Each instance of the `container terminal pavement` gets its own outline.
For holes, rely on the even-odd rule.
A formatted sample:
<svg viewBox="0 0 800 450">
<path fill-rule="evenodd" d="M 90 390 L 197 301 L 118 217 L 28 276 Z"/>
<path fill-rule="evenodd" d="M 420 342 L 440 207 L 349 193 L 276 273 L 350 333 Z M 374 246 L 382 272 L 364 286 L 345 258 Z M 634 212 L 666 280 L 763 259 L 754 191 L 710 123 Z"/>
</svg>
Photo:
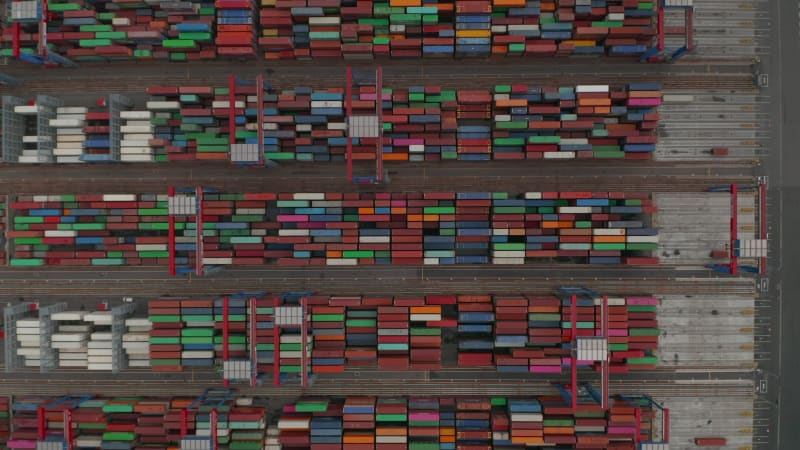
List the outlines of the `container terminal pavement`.
<svg viewBox="0 0 800 450">
<path fill-rule="evenodd" d="M 585 448 L 611 449 L 782 448 L 773 399 L 779 384 L 761 372 L 773 366 L 776 309 L 764 293 L 772 289 L 772 190 L 760 161 L 774 148 L 770 89 L 757 87 L 770 52 L 768 2 L 598 0 L 329 2 L 312 0 L 186 2 L 172 6 L 13 1 L 2 39 L 2 120 L 0 296 L 4 305 L 4 356 L 0 387 L 0 437 L 6 448 L 450 449 Z"/>
</svg>

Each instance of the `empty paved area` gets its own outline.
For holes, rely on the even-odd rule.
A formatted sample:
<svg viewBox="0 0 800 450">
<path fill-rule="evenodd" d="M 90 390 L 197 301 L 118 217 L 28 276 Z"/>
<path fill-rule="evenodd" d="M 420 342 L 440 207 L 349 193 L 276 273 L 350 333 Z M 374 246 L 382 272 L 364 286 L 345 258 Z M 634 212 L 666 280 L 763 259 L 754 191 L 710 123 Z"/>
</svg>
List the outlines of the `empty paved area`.
<svg viewBox="0 0 800 450">
<path fill-rule="evenodd" d="M 704 90 L 665 90 L 664 103 L 659 108 L 661 119 L 658 132 L 659 142 L 656 149 L 655 158 L 659 160 L 672 161 L 713 161 L 718 162 L 732 160 L 754 161 L 767 153 L 766 140 L 773 136 L 769 112 L 764 110 L 768 107 L 770 99 L 759 95 L 753 89 L 746 91 L 737 91 L 733 93 L 727 90 L 714 91 Z M 711 156 L 711 148 L 728 148 L 729 156 Z"/>
<path fill-rule="evenodd" d="M 753 343 L 754 339 L 754 300 L 752 296 L 710 295 L 676 296 L 671 295 L 661 297 L 657 316 L 662 333 L 659 342 L 660 364 L 665 367 L 674 368 L 683 372 L 707 373 L 725 371 L 752 371 L 754 367 Z"/>
<path fill-rule="evenodd" d="M 725 449 L 739 449 L 750 448 L 753 441 L 753 418 L 752 414 L 753 396 L 747 395 L 731 398 L 721 398 L 708 395 L 702 395 L 695 399 L 665 397 L 656 400 L 663 402 L 663 406 L 670 408 L 670 450 L 693 450 L 698 448 L 693 441 L 695 437 L 709 437 L 723 436 L 728 440 Z"/>
</svg>

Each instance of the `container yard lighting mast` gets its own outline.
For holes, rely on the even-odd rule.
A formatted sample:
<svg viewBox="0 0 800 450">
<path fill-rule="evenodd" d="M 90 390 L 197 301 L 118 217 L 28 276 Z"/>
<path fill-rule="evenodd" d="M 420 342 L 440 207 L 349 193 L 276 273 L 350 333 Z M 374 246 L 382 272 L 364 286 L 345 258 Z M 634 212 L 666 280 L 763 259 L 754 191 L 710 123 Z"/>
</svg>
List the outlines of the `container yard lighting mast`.
<svg viewBox="0 0 800 450">
<path fill-rule="evenodd" d="M 383 94 L 382 67 L 377 67 L 374 74 L 366 74 L 355 71 L 350 67 L 346 68 L 345 114 L 347 123 L 347 148 L 346 153 L 348 180 L 360 184 L 381 184 L 387 181 L 385 175 L 383 165 L 383 126 L 382 122 Z M 353 147 L 355 139 L 360 140 L 373 140 L 375 144 L 375 176 L 353 176 L 353 162 L 355 158 Z M 374 86 L 375 92 L 375 109 L 374 114 L 353 113 L 353 85 L 360 86 Z"/>
<path fill-rule="evenodd" d="M 50 14 L 48 8 L 48 0 L 27 0 L 23 1 L 13 1 L 8 4 L 7 16 L 12 24 L 12 56 L 17 59 L 37 64 L 59 65 L 69 67 L 76 67 L 77 64 L 63 56 L 50 51 L 47 47 L 47 25 L 50 19 Z M 21 50 L 22 23 L 38 23 L 38 45 L 36 54 L 26 53 Z"/>
</svg>

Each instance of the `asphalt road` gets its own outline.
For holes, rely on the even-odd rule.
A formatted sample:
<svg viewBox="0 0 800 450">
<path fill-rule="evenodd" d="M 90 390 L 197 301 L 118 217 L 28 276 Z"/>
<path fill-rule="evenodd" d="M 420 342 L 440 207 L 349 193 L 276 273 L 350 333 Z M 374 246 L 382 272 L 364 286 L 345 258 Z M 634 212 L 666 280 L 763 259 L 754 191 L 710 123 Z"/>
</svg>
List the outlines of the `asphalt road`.
<svg viewBox="0 0 800 450">
<path fill-rule="evenodd" d="M 772 279 L 770 297 L 778 302 L 778 316 L 772 330 L 780 333 L 771 366 L 766 368 L 768 384 L 776 384 L 777 389 L 768 390 L 768 400 L 775 408 L 770 420 L 777 428 L 774 440 L 769 447 L 781 450 L 795 448 L 800 440 L 800 428 L 796 419 L 800 416 L 800 349 L 798 345 L 800 341 L 800 305 L 796 298 L 800 288 L 800 279 L 795 272 L 800 266 L 800 237 L 795 229 L 800 221 L 800 212 L 795 203 L 800 196 L 800 181 L 794 172 L 800 169 L 800 154 L 797 150 L 797 143 L 800 139 L 800 88 L 797 81 L 800 70 L 800 29 L 799 25 L 800 3 L 796 0 L 772 2 L 773 40 L 777 52 L 766 64 L 770 77 L 770 93 L 774 101 L 774 113 L 778 127 L 778 141 L 775 146 L 775 155 L 767 166 L 771 182 L 769 193 L 773 210 L 770 216 L 773 224 L 771 231 L 773 256 L 771 260 L 773 267 L 769 274 Z"/>
<path fill-rule="evenodd" d="M 456 294 L 479 293 L 509 294 L 524 292 L 550 292 L 559 286 L 574 285 L 590 287 L 600 291 L 623 295 L 645 292 L 653 294 L 747 294 L 753 292 L 753 281 L 746 278 L 731 280 L 703 268 L 654 267 L 648 268 L 618 266 L 608 267 L 543 264 L 520 266 L 367 266 L 355 268 L 326 267 L 316 268 L 283 268 L 271 266 L 252 268 L 231 268 L 212 274 L 201 280 L 194 278 L 169 278 L 165 267 L 107 270 L 78 270 L 43 268 L 39 270 L 11 269 L 0 271 L 0 298 L 15 299 L 19 296 L 95 295 L 99 293 L 120 297 L 128 295 L 153 296 L 168 294 L 175 296 L 196 295 L 220 295 L 225 293 L 246 291 L 295 292 L 304 290 L 342 295 L 357 294 L 429 294 L 446 292 Z"/>
<path fill-rule="evenodd" d="M 491 60 L 491 64 L 482 64 L 483 60 L 474 60 L 467 71 L 454 71 L 452 60 L 420 60 L 411 65 L 407 61 L 395 60 L 360 63 L 345 61 L 336 62 L 324 61 L 281 61 L 279 65 L 263 60 L 249 61 L 245 63 L 210 61 L 180 64 L 161 64 L 144 61 L 140 62 L 84 63 L 81 67 L 54 71 L 13 62 L 3 72 L 22 81 L 21 85 L 0 87 L 0 93 L 59 93 L 88 93 L 97 94 L 118 92 L 123 93 L 143 92 L 143 86 L 164 85 L 207 85 L 211 83 L 226 85 L 229 74 L 233 72 L 241 79 L 254 79 L 257 73 L 265 73 L 267 80 L 276 88 L 306 85 L 317 87 L 343 86 L 346 66 L 351 65 L 358 69 L 372 69 L 377 63 L 384 67 L 384 85 L 389 86 L 419 85 L 421 81 L 446 87 L 463 87 L 466 83 L 475 88 L 487 88 L 499 83 L 524 83 L 536 85 L 557 83 L 618 84 L 622 79 L 626 82 L 662 82 L 665 87 L 686 87 L 691 85 L 699 88 L 752 87 L 752 79 L 748 68 L 751 61 L 745 58 L 734 58 L 714 61 L 713 65 L 706 61 L 674 65 L 646 65 L 626 59 L 604 58 L 601 65 L 593 58 L 583 59 L 511 58 Z M 119 73 L 125 73 L 126 84 L 119 83 Z M 90 89 L 85 82 L 90 75 L 93 81 Z"/>
<path fill-rule="evenodd" d="M 307 164 L 294 162 L 272 169 L 241 168 L 224 163 L 189 163 L 113 165 L 74 165 L 0 166 L 0 193 L 62 194 L 69 185 L 69 193 L 130 193 L 133 185 L 137 193 L 166 193 L 167 186 L 190 187 L 200 185 L 228 192 L 286 192 L 290 185 L 293 192 L 325 192 L 488 191 L 501 191 L 517 193 L 535 191 L 573 190 L 579 191 L 596 190 L 600 185 L 604 191 L 681 192 L 702 191 L 710 186 L 735 183 L 752 184 L 754 165 L 749 161 L 730 162 L 722 165 L 622 161 L 615 164 L 599 161 L 567 165 L 527 161 L 522 164 L 500 161 L 480 164 L 461 162 L 385 164 L 392 183 L 378 186 L 348 183 L 346 165 L 337 163 Z M 356 165 L 356 173 L 369 173 L 374 170 L 374 163 Z"/>
</svg>

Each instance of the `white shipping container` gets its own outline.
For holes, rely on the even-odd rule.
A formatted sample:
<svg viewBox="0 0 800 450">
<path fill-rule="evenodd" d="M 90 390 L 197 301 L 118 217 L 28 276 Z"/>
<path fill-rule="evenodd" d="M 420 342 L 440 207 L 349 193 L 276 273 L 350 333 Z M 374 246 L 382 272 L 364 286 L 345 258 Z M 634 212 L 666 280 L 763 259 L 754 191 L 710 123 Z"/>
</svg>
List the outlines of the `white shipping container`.
<svg viewBox="0 0 800 450">
<path fill-rule="evenodd" d="M 694 102 L 694 95 L 674 94 L 663 94 L 662 99 L 663 103 L 690 103 Z"/>
<path fill-rule="evenodd" d="M 120 119 L 144 120 L 148 120 L 152 118 L 152 111 L 120 111 Z"/>
<path fill-rule="evenodd" d="M 74 237 L 77 235 L 77 231 L 73 230 L 45 230 L 45 237 Z"/>
<path fill-rule="evenodd" d="M 64 311 L 51 314 L 51 319 L 55 321 L 78 321 L 83 320 L 84 316 L 89 313 L 78 311 Z M 82 331 L 86 328 L 81 328 Z M 66 324 L 61 326 L 67 326 Z M 85 327 L 84 325 L 80 327 Z"/>
<path fill-rule="evenodd" d="M 609 297 L 607 298 L 608 302 L 608 306 L 624 306 L 626 305 L 625 298 L 619 297 Z M 602 297 L 599 297 L 594 299 L 594 304 L 597 305 L 602 305 Z"/>
<path fill-rule="evenodd" d="M 17 355 L 29 358 L 39 358 L 41 353 L 39 347 L 25 347 L 17 349 Z"/>
<path fill-rule="evenodd" d="M 342 205 L 342 201 L 338 200 L 314 200 L 316 201 L 312 201 L 311 206 L 314 207 L 329 207 L 334 208 L 343 206 Z"/>
<path fill-rule="evenodd" d="M 442 320 L 441 318 L 441 314 L 411 314 L 409 320 L 414 321 L 437 321 Z"/>
<path fill-rule="evenodd" d="M 94 332 L 90 334 L 90 338 L 94 341 L 109 341 L 109 343 L 112 339 L 112 333 L 102 331 L 104 332 Z"/>
<path fill-rule="evenodd" d="M 576 93 L 604 93 L 609 92 L 609 85 L 577 85 L 576 88 Z"/>
<path fill-rule="evenodd" d="M 512 24 L 507 27 L 509 33 L 511 34 L 516 31 L 538 31 L 540 28 L 538 24 Z"/>
<path fill-rule="evenodd" d="M 345 258 L 327 258 L 326 261 L 326 265 L 333 266 L 353 266 L 357 265 L 357 259 Z"/>
<path fill-rule="evenodd" d="M 311 108 L 343 108 L 343 101 L 335 101 L 329 100 L 327 101 L 311 101 Z"/>
<path fill-rule="evenodd" d="M 21 319 L 16 321 L 17 328 L 23 327 L 34 328 L 38 329 L 40 326 L 40 320 L 38 319 Z"/>
<path fill-rule="evenodd" d="M 491 30 L 492 31 L 492 35 L 497 34 L 506 34 L 507 32 L 507 26 L 505 25 L 492 25 Z"/>
<path fill-rule="evenodd" d="M 66 135 L 58 134 L 56 141 L 57 145 L 63 143 L 73 143 L 77 142 L 80 143 L 84 143 L 86 139 L 86 136 L 82 134 L 78 135 L 79 134 L 71 135 Z"/>
<path fill-rule="evenodd" d="M 56 111 L 59 116 L 63 115 L 80 114 L 85 115 L 88 111 L 88 107 L 81 107 L 69 106 L 63 107 L 56 107 Z"/>
<path fill-rule="evenodd" d="M 228 100 L 225 100 L 221 101 L 212 101 L 212 108 L 228 108 L 230 104 Z M 234 104 L 234 108 L 245 108 L 247 104 L 243 101 L 235 101 Z"/>
<path fill-rule="evenodd" d="M 626 234 L 626 230 L 623 228 L 617 228 L 613 229 L 609 228 L 610 229 L 593 229 L 593 234 L 603 236 L 623 236 Z"/>
<path fill-rule="evenodd" d="M 103 201 L 110 202 L 127 202 L 136 201 L 136 194 L 103 194 Z M 131 320 L 142 320 L 140 319 L 129 319 L 125 322 L 127 323 Z"/>
<path fill-rule="evenodd" d="M 343 122 L 338 122 L 334 123 L 332 122 L 327 124 L 327 129 L 332 130 L 338 130 L 343 131 L 347 129 L 347 124 Z"/>
<path fill-rule="evenodd" d="M 325 200 L 325 193 L 293 193 L 293 200 Z"/>
<path fill-rule="evenodd" d="M 167 251 L 167 244 L 136 244 L 136 251 L 140 252 L 143 251 Z"/>
<path fill-rule="evenodd" d="M 148 101 L 146 104 L 146 108 L 151 111 L 162 110 L 179 110 L 181 106 L 179 101 Z"/>
<path fill-rule="evenodd" d="M 310 230 L 306 229 L 280 229 L 279 232 L 279 236 L 306 236 L 310 235 Z"/>
<path fill-rule="evenodd" d="M 423 259 L 423 264 L 428 265 L 439 265 L 439 258 L 432 258 L 428 257 Z"/>
<path fill-rule="evenodd" d="M 511 121 L 512 118 L 511 115 L 502 114 L 500 115 L 496 115 L 495 117 L 495 121 L 498 122 L 507 122 Z"/>
<path fill-rule="evenodd" d="M 25 115 L 36 115 L 38 112 L 38 105 L 19 105 L 14 107 L 14 112 L 18 114 Z"/>
<path fill-rule="evenodd" d="M 144 318 L 128 318 L 130 319 L 126 319 L 125 324 L 130 327 L 137 326 L 137 327 L 142 326 L 152 326 L 152 322 L 148 319 Z"/>
<path fill-rule="evenodd" d="M 150 367 L 150 360 L 148 359 L 144 360 L 134 359 L 129 359 L 128 364 L 129 367 L 134 368 L 134 367 L 139 368 L 143 368 Z"/>
<path fill-rule="evenodd" d="M 214 265 L 228 265 L 232 264 L 232 258 L 207 258 L 207 257 L 203 259 L 203 260 L 205 264 Z"/>
<path fill-rule="evenodd" d="M 312 131 L 313 127 L 313 125 L 309 124 L 297 124 L 295 129 L 299 132 L 308 132 Z"/>
<path fill-rule="evenodd" d="M 569 207 L 561 206 L 563 207 L 558 207 L 558 212 L 566 214 L 592 214 L 592 207 L 588 206 L 583 206 L 579 207 L 575 206 Z"/>
<path fill-rule="evenodd" d="M 391 243 L 391 236 L 359 236 L 359 243 Z"/>
<path fill-rule="evenodd" d="M 309 17 L 308 19 L 309 25 L 339 25 L 341 22 L 341 18 L 337 16 L 319 16 L 315 17 Z"/>
<path fill-rule="evenodd" d="M 409 152 L 412 153 L 424 153 L 426 147 L 422 144 L 413 144 L 409 146 Z"/>
<path fill-rule="evenodd" d="M 562 145 L 585 145 L 589 143 L 588 139 L 586 138 L 561 138 L 559 144 Z"/>
<path fill-rule="evenodd" d="M 654 236 L 627 236 L 626 241 L 630 243 L 659 243 L 659 235 Z"/>
<path fill-rule="evenodd" d="M 394 436 L 392 435 L 384 436 L 378 435 L 375 440 L 376 444 L 407 444 L 407 436 L 404 435 L 400 436 L 401 435 Z"/>
<path fill-rule="evenodd" d="M 52 348 L 57 349 L 83 349 L 85 345 L 85 341 L 75 342 L 65 342 L 59 341 L 57 342 L 52 342 Z"/>
<path fill-rule="evenodd" d="M 558 152 L 543 152 L 543 159 L 575 159 L 575 152 L 571 151 L 560 151 Z"/>
<path fill-rule="evenodd" d="M 493 250 L 492 255 L 495 259 L 500 258 L 525 258 L 525 251 L 515 250 Z"/>
<path fill-rule="evenodd" d="M 153 160 L 152 156 L 147 154 L 122 154 L 120 158 L 121 161 L 130 162 L 152 162 Z"/>
<path fill-rule="evenodd" d="M 525 258 L 493 258 L 492 260 L 492 264 L 505 265 L 517 265 L 524 264 L 525 262 Z"/>
</svg>

